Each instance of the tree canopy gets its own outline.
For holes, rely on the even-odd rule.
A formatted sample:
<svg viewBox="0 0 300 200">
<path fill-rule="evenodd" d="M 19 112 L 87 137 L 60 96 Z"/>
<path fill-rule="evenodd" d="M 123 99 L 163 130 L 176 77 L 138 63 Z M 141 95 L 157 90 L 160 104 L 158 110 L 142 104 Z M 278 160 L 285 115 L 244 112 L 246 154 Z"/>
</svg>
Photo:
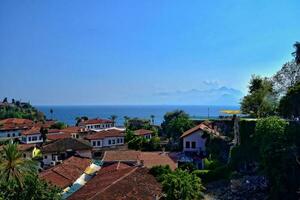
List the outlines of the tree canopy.
<svg viewBox="0 0 300 200">
<path fill-rule="evenodd" d="M 250 115 L 250 116 L 259 118 L 260 117 L 264 117 L 268 116 L 273 115 L 276 113 L 277 105 L 277 97 L 273 89 L 273 85 L 272 83 L 269 79 L 258 76 L 253 75 L 250 81 L 249 88 L 249 92 L 242 100 L 241 105 L 241 109 L 243 113 Z"/>
<path fill-rule="evenodd" d="M 286 95 L 280 100 L 279 107 L 279 111 L 282 116 L 287 118 L 291 118 L 300 117 L 300 83 L 299 81 L 296 85 L 290 88 L 289 89 Z"/>
</svg>

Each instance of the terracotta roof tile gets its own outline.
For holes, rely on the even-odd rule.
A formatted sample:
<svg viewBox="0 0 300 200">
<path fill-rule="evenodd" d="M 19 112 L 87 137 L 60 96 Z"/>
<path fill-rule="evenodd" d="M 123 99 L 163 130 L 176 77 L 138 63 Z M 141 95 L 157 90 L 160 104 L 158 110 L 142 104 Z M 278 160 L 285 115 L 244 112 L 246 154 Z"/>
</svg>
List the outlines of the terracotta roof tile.
<svg viewBox="0 0 300 200">
<path fill-rule="evenodd" d="M 109 166 L 103 167 L 94 178 L 93 178 L 85 185 L 79 190 L 72 195 L 72 196 L 68 198 L 69 200 L 82 199 L 101 199 L 105 200 L 118 199 L 154 199 L 155 195 L 161 195 L 161 187 L 160 185 L 153 176 L 149 174 L 147 169 L 135 167 L 120 163 L 116 163 Z"/>
<path fill-rule="evenodd" d="M 44 171 L 39 174 L 40 178 L 54 185 L 63 189 L 69 186 L 81 176 L 86 168 L 90 165 L 91 161 L 91 160 L 87 158 L 83 158 L 75 156 L 72 156 L 63 162 L 63 163 Z"/>
<path fill-rule="evenodd" d="M 172 170 L 175 170 L 177 167 L 177 163 L 173 160 L 170 157 L 168 153 L 158 152 L 141 152 L 139 159 L 143 161 L 144 166 L 148 168 L 152 168 L 153 166 L 164 165 L 169 165 Z"/>
<path fill-rule="evenodd" d="M 79 125 L 83 125 L 96 124 L 112 123 L 113 123 L 113 121 L 108 119 L 101 119 L 97 118 L 95 119 L 90 119 L 80 122 Z"/>
<path fill-rule="evenodd" d="M 140 129 L 133 132 L 135 133 L 133 134 L 141 136 L 151 134 L 153 133 L 153 131 L 144 129 Z"/>
<path fill-rule="evenodd" d="M 126 151 L 106 151 L 104 155 L 103 160 L 106 162 L 126 161 L 133 161 L 137 162 L 139 160 L 140 152 L 141 151 L 137 151 L 130 150 Z"/>
<path fill-rule="evenodd" d="M 91 140 L 99 139 L 103 139 L 107 137 L 124 137 L 124 131 L 122 131 L 115 129 L 107 129 L 109 130 L 105 130 L 90 134 L 91 135 L 86 136 L 86 139 Z"/>
<path fill-rule="evenodd" d="M 31 128 L 32 129 L 22 131 L 21 134 L 23 135 L 27 135 L 25 136 L 30 135 L 40 134 L 40 127 L 37 127 L 35 126 Z"/>
<path fill-rule="evenodd" d="M 206 131 L 210 133 L 215 133 L 216 131 L 211 128 L 207 125 L 203 123 L 200 124 L 188 130 L 182 134 L 180 138 L 186 137 L 187 136 L 199 130 Z"/>
<path fill-rule="evenodd" d="M 43 153 L 60 152 L 65 152 L 68 150 L 78 151 L 79 150 L 91 150 L 92 148 L 88 142 L 86 141 L 81 140 L 72 138 L 65 138 L 61 139 L 55 140 L 47 144 L 43 145 L 41 149 Z"/>
</svg>

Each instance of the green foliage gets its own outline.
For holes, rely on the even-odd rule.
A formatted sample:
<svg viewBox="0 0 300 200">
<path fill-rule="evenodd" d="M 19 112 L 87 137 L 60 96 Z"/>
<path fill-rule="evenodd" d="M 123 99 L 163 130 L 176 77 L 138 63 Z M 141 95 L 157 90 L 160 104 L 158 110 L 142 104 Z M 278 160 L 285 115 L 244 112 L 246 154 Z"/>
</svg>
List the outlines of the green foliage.
<svg viewBox="0 0 300 200">
<path fill-rule="evenodd" d="M 165 175 L 171 173 L 172 171 L 169 165 L 163 165 L 165 166 L 160 165 L 159 166 L 155 166 L 151 168 L 149 172 L 151 173 L 149 174 L 151 174 L 156 177 L 156 178 L 159 182 L 163 181 L 164 174 Z"/>
<path fill-rule="evenodd" d="M 61 199 L 60 194 L 59 196 L 60 191 L 56 188 L 49 185 L 43 181 L 38 179 L 37 171 L 37 167 L 36 163 L 29 159 L 25 159 L 22 155 L 17 149 L 17 145 L 12 143 L 8 143 L 3 149 L 0 156 L 0 199 L 11 200 L 21 200 L 25 199 L 38 200 L 56 200 Z"/>
<path fill-rule="evenodd" d="M 266 78 L 264 78 L 257 76 L 252 76 L 249 87 L 249 94 L 244 97 L 241 103 L 241 109 L 243 113 L 248 114 L 253 117 L 258 117 L 256 118 L 269 116 L 275 114 L 277 109 L 276 96 L 273 90 L 273 86 L 271 81 Z"/>
<path fill-rule="evenodd" d="M 179 138 L 182 134 L 182 133 L 191 128 L 194 127 L 194 122 L 189 119 L 189 115 L 183 111 L 181 110 L 174 110 L 176 111 L 166 113 L 164 116 L 164 120 L 162 124 L 161 124 L 163 131 L 169 138 L 173 138 L 175 140 L 179 140 Z"/>
<path fill-rule="evenodd" d="M 208 170 L 212 170 L 217 168 L 223 165 L 222 164 L 220 161 L 216 160 L 211 160 L 207 158 L 205 158 L 204 161 L 204 169 Z"/>
<path fill-rule="evenodd" d="M 287 93 L 280 101 L 279 106 L 279 110 L 280 114 L 284 117 L 291 118 L 296 117 L 300 117 L 300 82 L 297 83 L 297 84 L 290 88 L 289 89 Z"/>
<path fill-rule="evenodd" d="M 204 189 L 203 185 L 202 187 L 201 179 L 194 174 L 191 174 L 186 171 L 180 170 L 182 169 L 177 169 L 175 172 L 169 173 L 163 176 L 162 187 L 163 185 L 163 191 L 166 195 L 166 200 L 193 200 L 202 199 L 203 197 L 202 192 Z"/>
<path fill-rule="evenodd" d="M 18 185 L 19 187 L 23 188 L 24 186 L 24 177 L 29 176 L 34 173 L 37 169 L 34 162 L 31 160 L 23 158 L 22 154 L 17 150 L 17 144 L 13 144 L 11 141 L 10 143 L 6 145 L 1 153 L 0 160 L 0 182 L 4 183 L 7 182 L 11 182 Z"/>
<path fill-rule="evenodd" d="M 194 163 L 185 163 L 181 165 L 178 167 L 182 170 L 187 171 L 190 173 L 196 170 L 197 169 Z"/>
<path fill-rule="evenodd" d="M 221 165 L 223 166 L 219 166 L 214 169 L 210 170 L 196 170 L 192 173 L 201 179 L 204 183 L 207 183 L 219 180 L 225 179 L 229 179 L 231 176 L 231 169 L 226 165 Z"/>
<path fill-rule="evenodd" d="M 211 135 L 208 135 L 207 140 L 205 146 L 206 144 L 206 150 L 208 154 L 209 154 L 212 159 L 219 160 L 219 161 L 226 162 L 228 158 L 227 159 L 229 151 L 229 146 L 225 140 L 219 137 L 215 137 Z"/>
<path fill-rule="evenodd" d="M 270 183 L 270 194 L 272 199 L 297 199 L 297 191 L 300 187 L 300 171 L 299 166 L 296 161 L 295 152 L 296 145 L 294 141 L 290 141 L 288 134 L 290 133 L 288 127 L 288 123 L 281 119 L 277 117 L 269 117 L 264 119 L 259 120 L 256 126 L 256 130 L 255 137 L 257 143 L 259 144 L 259 148 L 261 160 L 261 164 Z"/>
<path fill-rule="evenodd" d="M 127 119 L 126 122 L 125 127 L 126 125 L 126 129 L 132 130 L 132 131 L 140 129 L 144 129 L 151 130 L 152 127 L 151 124 L 150 120 L 146 119 L 134 118 L 130 118 L 132 119 Z"/>
<path fill-rule="evenodd" d="M 63 129 L 67 127 L 67 125 L 65 123 L 61 122 L 57 122 L 49 127 L 51 128 L 49 129 Z"/>
<path fill-rule="evenodd" d="M 147 141 L 144 137 L 140 137 L 136 136 L 128 142 L 128 147 L 129 149 L 140 150 L 143 148 L 144 144 L 148 143 L 147 142 Z"/>
<path fill-rule="evenodd" d="M 125 136 L 125 141 L 128 141 L 128 148 L 131 149 L 138 150 L 149 151 L 160 150 L 160 138 L 157 136 L 151 136 L 153 137 L 149 140 L 139 136 L 133 135 L 132 131 L 127 131 L 126 135 Z"/>
<path fill-rule="evenodd" d="M 40 121 L 44 120 L 45 118 L 44 114 L 33 107 L 28 103 L 21 103 L 18 101 L 14 102 L 16 103 L 8 103 L 0 107 L 0 119 L 13 118 L 21 118 L 33 120 Z"/>
</svg>

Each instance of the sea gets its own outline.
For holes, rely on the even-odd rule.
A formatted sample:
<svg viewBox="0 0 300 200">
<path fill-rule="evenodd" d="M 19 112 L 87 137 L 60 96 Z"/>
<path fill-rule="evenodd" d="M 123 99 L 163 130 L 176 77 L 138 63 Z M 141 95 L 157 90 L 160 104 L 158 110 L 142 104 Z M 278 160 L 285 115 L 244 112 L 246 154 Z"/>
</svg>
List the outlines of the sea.
<svg viewBox="0 0 300 200">
<path fill-rule="evenodd" d="M 192 119 L 198 119 L 217 118 L 220 116 L 225 116 L 225 114 L 221 113 L 221 110 L 238 110 L 240 106 L 223 106 L 191 105 L 129 105 L 82 105 L 74 106 L 42 105 L 34 106 L 44 113 L 48 119 L 55 119 L 63 122 L 69 125 L 74 125 L 76 122 L 75 117 L 86 116 L 89 118 L 110 118 L 111 115 L 116 115 L 117 117 L 116 122 L 117 126 L 122 126 L 124 123 L 124 116 L 127 116 L 131 118 L 138 117 L 138 118 L 149 119 L 151 115 L 155 115 L 154 122 L 156 125 L 160 125 L 163 121 L 163 118 L 166 112 L 170 112 L 176 110 L 182 110 L 189 114 Z M 52 114 L 50 113 L 50 109 L 54 110 Z"/>
</svg>

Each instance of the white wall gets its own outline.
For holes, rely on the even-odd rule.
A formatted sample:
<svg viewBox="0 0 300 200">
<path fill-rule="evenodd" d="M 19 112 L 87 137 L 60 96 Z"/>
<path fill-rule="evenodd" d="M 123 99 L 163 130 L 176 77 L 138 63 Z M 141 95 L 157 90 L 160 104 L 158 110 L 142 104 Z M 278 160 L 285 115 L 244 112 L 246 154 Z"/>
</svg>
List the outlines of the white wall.
<svg viewBox="0 0 300 200">
<path fill-rule="evenodd" d="M 123 145 L 124 143 L 124 137 L 110 137 L 106 138 L 97 140 L 91 140 L 90 143 L 94 148 L 108 147 L 110 146 Z M 100 145 L 98 145 L 98 140 L 100 143 Z M 109 145 L 109 141 L 110 139 L 110 143 Z M 119 138 L 119 143 L 118 141 Z M 95 141 L 95 145 L 94 143 Z"/>
<path fill-rule="evenodd" d="M 89 124 L 85 125 L 85 129 L 86 128 L 90 130 L 98 130 L 110 128 L 114 125 L 111 123 L 105 123 L 103 124 Z"/>
<path fill-rule="evenodd" d="M 183 151 L 199 151 L 200 149 L 204 151 L 205 151 L 205 143 L 206 139 L 204 139 L 201 137 L 203 133 L 200 129 L 199 131 L 193 133 L 183 138 Z M 192 147 L 192 142 L 196 142 L 196 147 L 194 150 Z M 190 148 L 186 148 L 186 142 L 189 141 L 190 143 Z"/>
<path fill-rule="evenodd" d="M 21 133 L 21 130 L 14 130 L 12 131 L 0 131 L 0 138 L 11 138 L 20 137 Z"/>
<path fill-rule="evenodd" d="M 43 142 L 43 139 L 41 138 L 41 134 L 35 134 L 33 135 L 23 135 L 21 139 L 22 144 L 23 143 L 30 144 L 39 143 Z M 35 136 L 37 140 L 32 140 Z"/>
</svg>

